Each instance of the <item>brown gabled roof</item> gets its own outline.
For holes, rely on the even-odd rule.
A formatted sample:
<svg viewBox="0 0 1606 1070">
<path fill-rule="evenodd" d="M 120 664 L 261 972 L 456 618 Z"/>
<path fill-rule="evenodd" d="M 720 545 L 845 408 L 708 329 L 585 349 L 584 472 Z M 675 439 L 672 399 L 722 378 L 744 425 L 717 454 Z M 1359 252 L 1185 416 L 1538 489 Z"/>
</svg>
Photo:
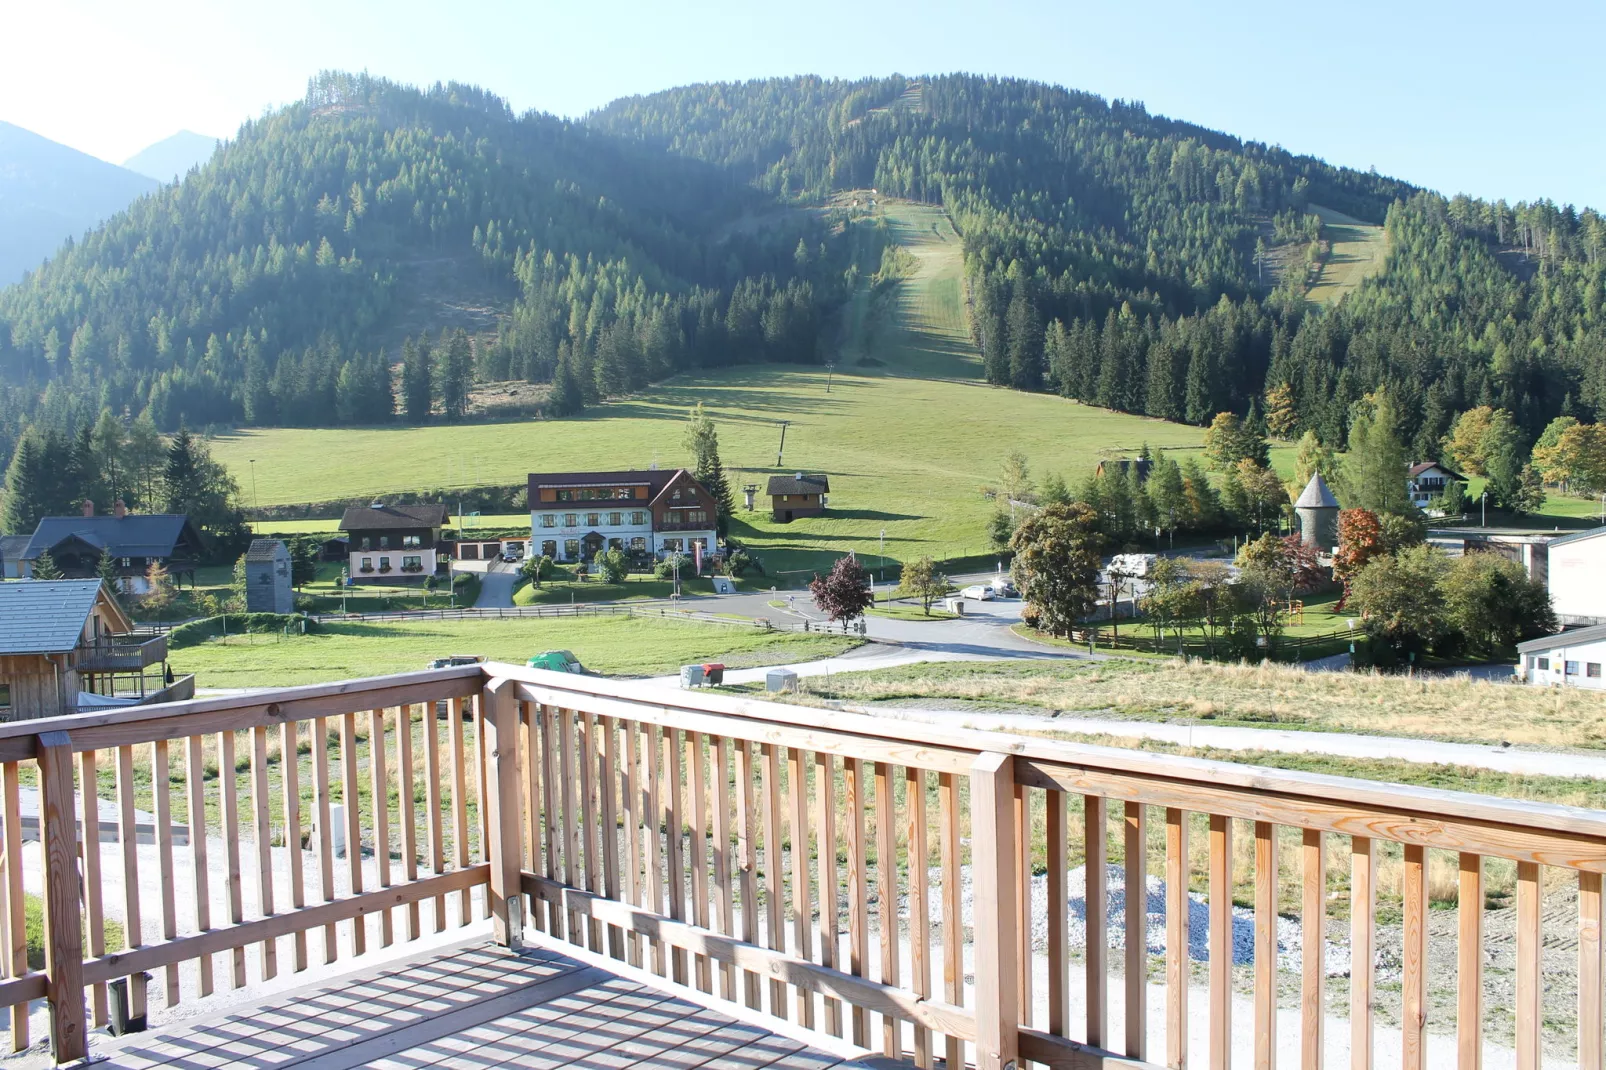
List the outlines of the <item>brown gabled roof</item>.
<svg viewBox="0 0 1606 1070">
<path fill-rule="evenodd" d="M 340 530 L 378 530 L 444 526 L 450 517 L 447 505 L 436 503 L 409 505 L 386 505 L 377 503 L 366 507 L 353 506 L 347 508 L 340 524 Z"/>
<path fill-rule="evenodd" d="M 1411 464 L 1408 469 L 1408 478 L 1414 478 L 1431 469 L 1438 468 L 1457 480 L 1463 482 L 1468 481 L 1466 477 L 1438 461 L 1425 461 Z"/>
<path fill-rule="evenodd" d="M 595 472 L 532 473 L 528 475 L 527 496 L 532 508 L 539 502 L 538 490 L 543 487 L 563 488 L 613 486 L 647 486 L 649 499 L 656 499 L 678 474 L 685 472 L 695 482 L 685 468 L 632 470 Z"/>
</svg>

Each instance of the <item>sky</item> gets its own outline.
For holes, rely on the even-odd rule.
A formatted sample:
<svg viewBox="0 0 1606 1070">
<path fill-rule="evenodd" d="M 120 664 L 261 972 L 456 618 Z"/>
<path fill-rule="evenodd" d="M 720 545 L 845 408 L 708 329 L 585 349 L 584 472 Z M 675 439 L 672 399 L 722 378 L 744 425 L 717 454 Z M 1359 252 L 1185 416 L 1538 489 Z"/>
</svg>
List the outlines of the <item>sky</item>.
<svg viewBox="0 0 1606 1070">
<path fill-rule="evenodd" d="M 1359 0 L 1338 6 L 1278 2 L 1139 0 L 1118 3 L 930 0 L 921 4 L 699 2 L 437 2 L 198 0 L 0 0 L 0 119 L 118 164 L 180 128 L 226 138 L 246 119 L 302 97 L 308 76 L 321 69 L 361 70 L 414 85 L 453 80 L 479 84 L 525 109 L 577 117 L 618 97 L 694 82 L 810 73 L 848 78 L 964 71 L 1035 79 L 1146 104 L 1151 111 L 1362 169 L 1368 167 L 1436 190 L 1511 201 L 1541 198 L 1606 209 L 1606 114 L 1600 80 L 1606 9 L 1603 0 L 1538 0 L 1519 6 L 1470 0 Z"/>
</svg>

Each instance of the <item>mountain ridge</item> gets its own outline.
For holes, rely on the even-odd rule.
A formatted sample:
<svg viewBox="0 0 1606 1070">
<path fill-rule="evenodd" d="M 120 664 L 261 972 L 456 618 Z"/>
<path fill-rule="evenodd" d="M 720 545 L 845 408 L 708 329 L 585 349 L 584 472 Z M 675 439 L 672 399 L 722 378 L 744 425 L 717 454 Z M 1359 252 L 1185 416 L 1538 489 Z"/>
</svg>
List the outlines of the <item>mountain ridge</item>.
<svg viewBox="0 0 1606 1070">
<path fill-rule="evenodd" d="M 212 155 L 220 139 L 181 129 L 172 135 L 150 145 L 131 156 L 122 163 L 123 167 L 165 184 L 178 180 L 192 168 L 204 164 Z"/>
</svg>

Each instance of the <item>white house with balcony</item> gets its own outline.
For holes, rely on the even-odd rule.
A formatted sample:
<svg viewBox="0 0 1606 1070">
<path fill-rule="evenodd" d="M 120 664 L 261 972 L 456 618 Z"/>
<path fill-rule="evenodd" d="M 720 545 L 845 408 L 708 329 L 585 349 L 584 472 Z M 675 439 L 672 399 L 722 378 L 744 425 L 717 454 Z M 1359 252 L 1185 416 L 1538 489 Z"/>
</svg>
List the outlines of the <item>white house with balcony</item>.
<svg viewBox="0 0 1606 1070">
<path fill-rule="evenodd" d="M 586 562 L 602 551 L 617 549 L 634 556 L 661 558 L 673 553 L 708 557 L 718 552 L 716 505 L 711 494 L 686 469 L 573 473 L 531 473 L 528 478 L 528 496 L 531 519 L 530 554 L 543 554 L 558 562 Z"/>
</svg>

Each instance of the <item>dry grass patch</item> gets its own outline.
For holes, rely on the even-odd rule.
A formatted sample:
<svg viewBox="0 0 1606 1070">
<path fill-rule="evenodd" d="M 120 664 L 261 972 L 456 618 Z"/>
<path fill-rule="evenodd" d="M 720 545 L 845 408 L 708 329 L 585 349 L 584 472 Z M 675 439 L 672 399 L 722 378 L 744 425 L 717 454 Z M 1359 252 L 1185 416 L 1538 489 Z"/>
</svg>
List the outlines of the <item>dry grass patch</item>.
<svg viewBox="0 0 1606 1070">
<path fill-rule="evenodd" d="M 1071 714 L 1134 719 L 1284 726 L 1304 730 L 1365 733 L 1484 743 L 1504 742 L 1541 747 L 1594 748 L 1606 744 L 1606 694 L 1576 689 L 1540 689 L 1464 678 L 1406 677 L 1360 673 L 1313 673 L 1289 666 L 1167 661 L 1112 660 L 1096 663 L 1023 662 L 917 665 L 873 672 L 833 674 L 831 681 L 808 681 L 811 692 L 821 697 L 859 702 L 918 700 L 929 704 L 1036 708 Z"/>
</svg>

